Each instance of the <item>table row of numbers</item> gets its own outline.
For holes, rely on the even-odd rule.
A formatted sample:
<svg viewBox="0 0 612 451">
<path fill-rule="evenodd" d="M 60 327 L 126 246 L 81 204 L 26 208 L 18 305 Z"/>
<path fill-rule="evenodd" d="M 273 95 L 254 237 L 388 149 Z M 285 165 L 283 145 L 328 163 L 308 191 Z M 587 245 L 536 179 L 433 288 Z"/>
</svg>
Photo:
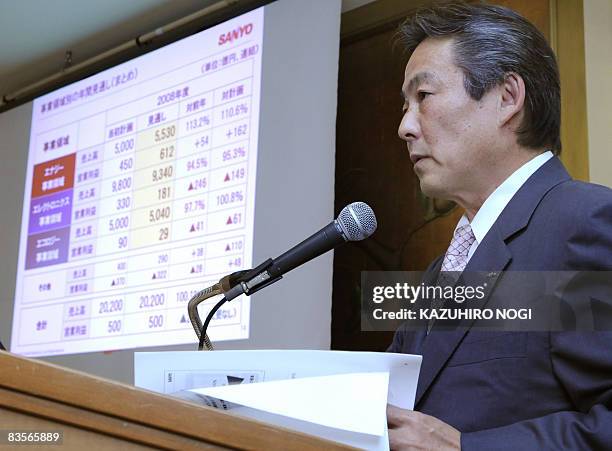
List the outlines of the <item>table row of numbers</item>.
<svg viewBox="0 0 612 451">
<path fill-rule="evenodd" d="M 181 163 L 169 163 L 162 167 L 140 171 L 104 181 L 94 180 L 86 184 L 78 185 L 73 188 L 73 202 L 82 204 L 100 201 L 98 216 L 102 217 L 126 210 L 131 210 L 160 204 L 171 199 L 200 198 L 209 191 L 220 192 L 235 189 L 243 193 L 243 188 L 237 185 L 246 185 L 247 171 L 247 163 L 239 163 L 212 171 L 195 169 L 196 165 L 207 167 L 207 157 L 203 156 L 195 160 L 186 161 L 184 172 L 176 169 Z M 220 197 L 211 206 L 213 212 L 215 207 L 224 208 L 228 207 L 228 201 L 224 202 L 222 193 L 216 193 Z M 33 208 L 49 199 L 39 199 L 33 203 Z M 235 201 L 243 200 L 235 197 Z"/>
<path fill-rule="evenodd" d="M 85 261 L 80 265 L 65 269 L 48 270 L 39 274 L 27 275 L 25 279 L 22 304 L 26 304 L 45 301 L 58 300 L 95 293 L 108 293 L 112 296 L 116 293 L 146 287 L 165 285 L 170 280 L 186 281 L 219 276 L 241 269 L 245 262 L 245 238 L 243 234 L 205 243 L 182 246 L 177 245 L 169 249 L 132 255 L 119 255 L 112 259 L 92 262 Z"/>
<path fill-rule="evenodd" d="M 186 329 L 192 328 L 187 312 L 186 305 L 181 307 L 166 307 L 162 309 L 122 313 L 118 310 L 106 312 L 115 309 L 122 309 L 126 302 L 123 298 L 83 301 L 76 303 L 52 305 L 23 310 L 20 331 L 20 346 L 46 342 L 48 343 L 72 339 L 96 338 Z M 215 314 L 211 326 L 225 326 L 241 323 L 241 310 L 240 301 L 225 306 Z M 195 289 L 175 288 L 153 294 L 144 293 L 138 297 L 137 303 L 160 302 L 161 297 L 167 293 L 182 297 L 185 293 L 195 293 Z M 209 303 L 206 307 L 202 308 L 201 314 L 207 314 L 213 303 Z M 81 312 L 94 312 L 102 310 L 102 314 L 87 316 Z"/>
</svg>

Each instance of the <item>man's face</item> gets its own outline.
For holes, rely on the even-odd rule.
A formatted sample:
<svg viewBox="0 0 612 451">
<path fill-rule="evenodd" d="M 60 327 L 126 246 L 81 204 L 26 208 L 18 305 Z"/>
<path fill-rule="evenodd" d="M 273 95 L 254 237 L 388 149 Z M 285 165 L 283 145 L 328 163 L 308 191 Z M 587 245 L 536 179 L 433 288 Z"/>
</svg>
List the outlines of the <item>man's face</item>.
<svg viewBox="0 0 612 451">
<path fill-rule="evenodd" d="M 463 72 L 453 63 L 452 38 L 440 39 L 427 38 L 415 49 L 406 67 L 402 90 L 405 101 L 403 108 L 404 114 L 398 130 L 400 138 L 406 141 L 415 172 L 420 180 L 421 190 L 428 196 L 458 201 L 462 205 L 466 199 L 472 200 L 487 195 L 487 169 L 496 164 L 496 135 L 498 131 L 497 118 L 498 104 L 494 88 L 485 94 L 480 101 L 473 100 L 465 91 Z"/>
</svg>

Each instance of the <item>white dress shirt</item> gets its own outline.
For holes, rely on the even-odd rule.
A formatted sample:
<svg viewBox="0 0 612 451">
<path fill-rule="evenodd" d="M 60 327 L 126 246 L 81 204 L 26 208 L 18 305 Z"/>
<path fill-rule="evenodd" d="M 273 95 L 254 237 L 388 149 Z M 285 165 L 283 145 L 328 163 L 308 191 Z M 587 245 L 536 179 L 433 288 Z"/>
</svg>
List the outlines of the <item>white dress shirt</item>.
<svg viewBox="0 0 612 451">
<path fill-rule="evenodd" d="M 546 151 L 530 160 L 518 169 L 512 174 L 490 194 L 478 211 L 470 223 L 465 213 L 459 221 L 455 229 L 461 226 L 469 223 L 475 236 L 475 240 L 470 249 L 467 258 L 467 263 L 492 226 L 515 194 L 528 179 L 535 172 L 553 156 L 552 151 Z"/>
</svg>

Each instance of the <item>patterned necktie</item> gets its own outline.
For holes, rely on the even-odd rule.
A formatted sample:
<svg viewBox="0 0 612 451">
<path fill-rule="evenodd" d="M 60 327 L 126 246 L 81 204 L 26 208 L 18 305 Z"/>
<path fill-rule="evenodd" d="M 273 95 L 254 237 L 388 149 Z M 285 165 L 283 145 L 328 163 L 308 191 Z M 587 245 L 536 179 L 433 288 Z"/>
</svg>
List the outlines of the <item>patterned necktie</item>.
<svg viewBox="0 0 612 451">
<path fill-rule="evenodd" d="M 467 264 L 469 251 L 475 240 L 475 237 L 469 223 L 455 229 L 455 232 L 444 258 L 437 284 L 441 286 L 454 286 L 458 279 L 457 277 L 465 268 Z M 439 309 L 444 303 L 444 299 L 434 299 L 431 305 L 432 309 Z M 429 333 L 435 320 L 433 318 L 428 321 L 427 333 Z M 452 272 L 456 274 L 447 274 L 447 272 Z"/>
<path fill-rule="evenodd" d="M 475 237 L 469 223 L 457 228 L 449 247 L 446 253 L 442 264 L 441 271 L 447 271 L 462 272 L 467 264 L 467 257 L 470 249 L 475 240 Z"/>
</svg>

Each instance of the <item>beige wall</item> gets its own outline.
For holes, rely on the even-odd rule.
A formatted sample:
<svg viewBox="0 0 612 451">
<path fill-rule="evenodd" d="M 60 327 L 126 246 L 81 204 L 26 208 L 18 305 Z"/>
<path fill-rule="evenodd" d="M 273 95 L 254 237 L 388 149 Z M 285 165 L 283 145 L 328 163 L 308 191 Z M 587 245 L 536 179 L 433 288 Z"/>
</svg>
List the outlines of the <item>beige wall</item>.
<svg viewBox="0 0 612 451">
<path fill-rule="evenodd" d="M 612 187 L 612 38 L 612 0 L 584 0 L 585 57 L 586 61 L 587 100 L 589 151 L 590 181 Z"/>
</svg>

